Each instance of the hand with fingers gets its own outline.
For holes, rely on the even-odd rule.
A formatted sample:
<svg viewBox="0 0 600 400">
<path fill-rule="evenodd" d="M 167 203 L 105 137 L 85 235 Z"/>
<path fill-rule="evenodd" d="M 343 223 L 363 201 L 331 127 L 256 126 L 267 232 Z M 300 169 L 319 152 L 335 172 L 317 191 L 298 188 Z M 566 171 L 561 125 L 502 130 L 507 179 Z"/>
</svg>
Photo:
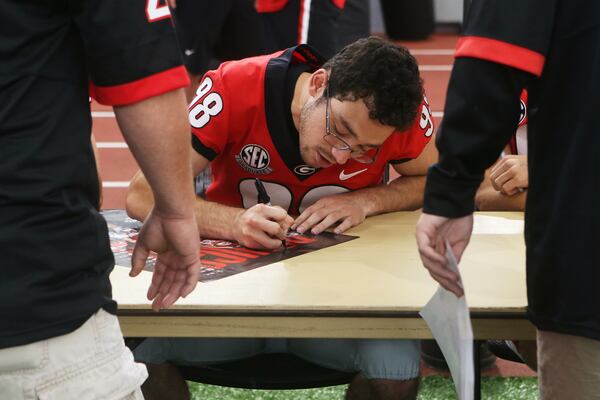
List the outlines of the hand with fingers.
<svg viewBox="0 0 600 400">
<path fill-rule="evenodd" d="M 418 222 L 416 228 L 416 238 L 420 256 L 424 266 L 429 272 L 432 277 L 443 287 L 460 297 L 465 293 L 459 283 L 459 276 L 449 268 L 445 253 L 446 239 L 451 246 L 457 261 L 459 263 L 465 249 L 469 242 L 473 226 L 473 215 L 471 214 L 464 217 L 456 218 L 447 218 L 423 213 Z"/>
<path fill-rule="evenodd" d="M 148 299 L 153 301 L 152 308 L 156 311 L 169 307 L 180 297 L 185 297 L 192 292 L 198 281 L 200 274 L 200 239 L 196 222 L 193 214 L 183 217 L 179 216 L 175 217 L 162 215 L 155 209 L 149 214 L 139 234 L 137 242 L 132 255 L 132 269 L 129 276 L 137 276 L 142 270 L 151 251 L 157 253 L 157 260 L 153 273 L 152 281 L 147 295 Z"/>
<path fill-rule="evenodd" d="M 491 170 L 490 177 L 493 187 L 498 191 L 506 195 L 511 196 L 522 191 L 528 187 L 528 168 L 527 155 L 506 155 L 494 165 Z"/>
<path fill-rule="evenodd" d="M 309 231 L 313 234 L 319 234 L 335 224 L 340 223 L 334 230 L 335 234 L 340 234 L 352 227 L 360 224 L 365 220 L 367 213 L 358 201 L 357 202 L 350 192 L 349 194 L 341 194 L 323 197 L 307 208 L 296 218 L 292 226 L 293 229 L 300 233 Z"/>
<path fill-rule="evenodd" d="M 281 247 L 286 237 L 287 232 L 292 224 L 293 220 L 283 208 L 259 203 L 248 209 L 239 212 L 234 221 L 234 239 L 243 246 L 251 248 L 258 248 L 275 249 Z"/>
</svg>

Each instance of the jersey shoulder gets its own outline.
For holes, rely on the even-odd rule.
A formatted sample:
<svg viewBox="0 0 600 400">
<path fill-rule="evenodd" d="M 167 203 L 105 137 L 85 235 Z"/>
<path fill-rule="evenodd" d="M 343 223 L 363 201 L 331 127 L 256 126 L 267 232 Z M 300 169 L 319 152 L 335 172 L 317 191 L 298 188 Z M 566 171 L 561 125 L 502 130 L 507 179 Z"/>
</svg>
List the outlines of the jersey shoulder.
<svg viewBox="0 0 600 400">
<path fill-rule="evenodd" d="M 385 145 L 390 147 L 391 153 L 389 157 L 391 162 L 403 162 L 408 160 L 417 158 L 431 139 L 434 133 L 435 127 L 432 113 L 426 96 L 424 96 L 415 120 L 409 128 L 403 131 L 395 131 L 390 138 L 386 141 Z"/>
</svg>

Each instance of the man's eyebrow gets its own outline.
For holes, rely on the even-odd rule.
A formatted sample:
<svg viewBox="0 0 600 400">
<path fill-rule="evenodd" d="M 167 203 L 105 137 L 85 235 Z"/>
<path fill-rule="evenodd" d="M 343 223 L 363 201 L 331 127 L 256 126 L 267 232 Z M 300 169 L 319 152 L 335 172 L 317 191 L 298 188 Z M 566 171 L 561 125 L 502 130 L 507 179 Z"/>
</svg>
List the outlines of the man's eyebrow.
<svg viewBox="0 0 600 400">
<path fill-rule="evenodd" d="M 340 124 L 345 128 L 345 130 L 349 132 L 349 133 L 353 138 L 358 139 L 358 135 L 354 132 L 346 120 L 343 116 L 340 116 L 339 119 Z"/>
<path fill-rule="evenodd" d="M 353 138 L 358 140 L 359 139 L 357 134 L 351 128 L 346 119 L 341 116 L 338 119 L 339 123 L 346 129 Z M 381 144 L 376 144 L 362 143 L 361 146 L 367 147 L 376 148 L 381 146 Z"/>
</svg>

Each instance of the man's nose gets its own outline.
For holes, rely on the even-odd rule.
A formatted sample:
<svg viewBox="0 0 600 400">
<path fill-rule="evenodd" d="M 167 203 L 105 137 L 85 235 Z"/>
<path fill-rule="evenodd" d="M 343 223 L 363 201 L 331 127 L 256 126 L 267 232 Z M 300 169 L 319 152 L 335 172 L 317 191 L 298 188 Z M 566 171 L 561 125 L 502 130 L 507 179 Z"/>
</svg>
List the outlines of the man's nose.
<svg viewBox="0 0 600 400">
<path fill-rule="evenodd" d="M 335 160 L 337 164 L 341 165 L 346 163 L 350 158 L 351 154 L 351 152 L 347 150 L 341 150 L 334 147 L 332 147 L 331 153 Z"/>
</svg>

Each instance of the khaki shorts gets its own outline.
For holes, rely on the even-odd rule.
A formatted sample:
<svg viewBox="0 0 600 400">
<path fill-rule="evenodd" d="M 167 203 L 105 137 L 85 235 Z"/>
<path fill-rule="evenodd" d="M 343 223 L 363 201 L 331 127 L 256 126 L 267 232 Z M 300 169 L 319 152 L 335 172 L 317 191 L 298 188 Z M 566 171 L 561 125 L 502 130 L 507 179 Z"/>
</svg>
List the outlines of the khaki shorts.
<svg viewBox="0 0 600 400">
<path fill-rule="evenodd" d="M 577 336 L 562 334 L 554 332 L 538 330 L 537 336 L 538 344 L 538 375 L 540 391 L 540 400 L 595 400 L 600 399 L 600 341 Z"/>
<path fill-rule="evenodd" d="M 116 400 L 132 400 L 143 399 L 140 386 L 147 377 L 145 366 L 134 362 L 132 354 L 125 346 L 117 318 L 101 309 L 76 330 L 68 334 L 22 346 L 0 349 L 0 400 L 93 400 L 97 399 Z"/>
</svg>

